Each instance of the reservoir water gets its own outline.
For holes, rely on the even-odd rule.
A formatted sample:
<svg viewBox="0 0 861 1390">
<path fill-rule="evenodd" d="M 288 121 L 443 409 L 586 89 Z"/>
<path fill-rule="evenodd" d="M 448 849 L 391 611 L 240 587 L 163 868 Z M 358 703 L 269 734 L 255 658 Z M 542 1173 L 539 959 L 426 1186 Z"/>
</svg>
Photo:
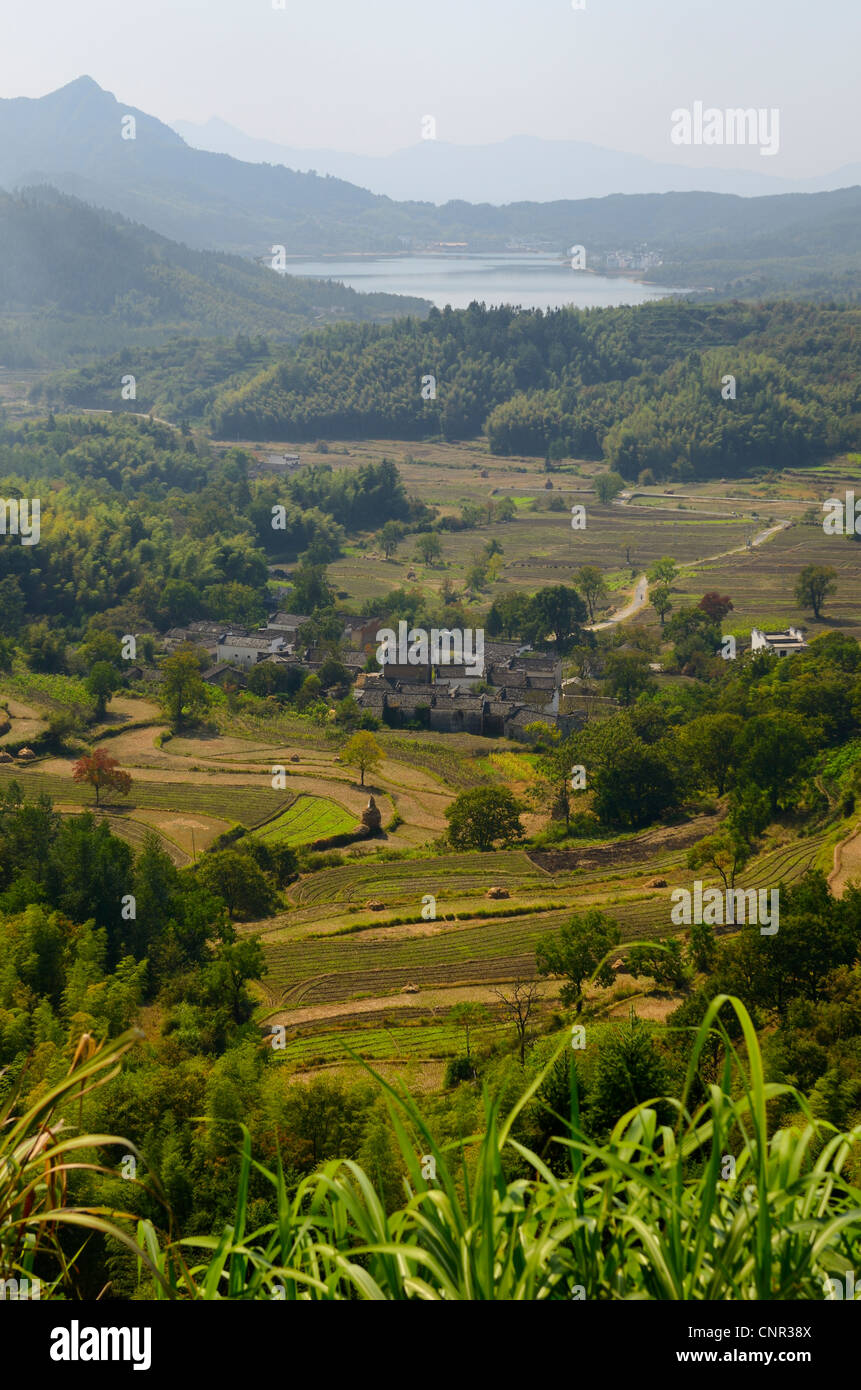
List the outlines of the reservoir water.
<svg viewBox="0 0 861 1390">
<path fill-rule="evenodd" d="M 444 254 L 291 261 L 288 273 L 316 278 L 333 279 L 362 292 L 382 292 L 424 297 L 440 308 L 449 305 L 456 309 L 467 307 L 474 299 L 490 307 L 507 304 L 528 308 L 551 309 L 571 305 L 581 308 L 635 305 L 683 291 L 644 284 L 625 277 L 604 276 L 571 269 L 570 262 L 548 254 L 504 253 L 500 254 Z"/>
</svg>

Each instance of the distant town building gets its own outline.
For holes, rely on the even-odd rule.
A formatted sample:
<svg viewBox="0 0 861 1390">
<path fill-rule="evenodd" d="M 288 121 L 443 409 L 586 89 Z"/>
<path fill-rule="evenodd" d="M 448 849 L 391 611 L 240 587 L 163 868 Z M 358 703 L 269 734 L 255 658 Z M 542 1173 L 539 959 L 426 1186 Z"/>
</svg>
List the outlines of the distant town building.
<svg viewBox="0 0 861 1390">
<path fill-rule="evenodd" d="M 256 636 L 246 636 L 228 632 L 218 644 L 217 651 L 217 665 L 234 664 L 241 667 L 251 667 L 272 654 L 279 652 L 285 645 L 283 638 L 277 636 L 267 637 L 263 634 Z"/>
<path fill-rule="evenodd" d="M 798 628 L 790 627 L 787 631 L 767 633 L 757 628 L 753 628 L 751 634 L 751 651 L 755 652 L 763 650 L 768 650 L 782 657 L 807 649 L 808 645 L 804 638 L 802 631 Z"/>
<path fill-rule="evenodd" d="M 287 644 L 295 644 L 300 630 L 305 625 L 310 622 L 310 617 L 303 615 L 298 615 L 278 610 L 269 620 L 264 628 L 257 635 L 261 638 L 265 637 L 272 638 L 281 637 Z"/>
</svg>

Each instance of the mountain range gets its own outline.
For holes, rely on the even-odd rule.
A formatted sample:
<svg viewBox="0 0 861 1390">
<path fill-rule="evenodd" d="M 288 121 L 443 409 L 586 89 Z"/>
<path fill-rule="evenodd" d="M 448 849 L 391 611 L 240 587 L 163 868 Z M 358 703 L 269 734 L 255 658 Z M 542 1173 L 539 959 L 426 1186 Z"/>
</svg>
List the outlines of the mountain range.
<svg viewBox="0 0 861 1390">
<path fill-rule="evenodd" d="M 563 256 L 573 244 L 586 246 L 592 270 L 617 251 L 645 247 L 656 253 L 649 280 L 722 298 L 796 296 L 858 298 L 861 267 L 861 186 L 825 192 L 743 197 L 719 192 L 640 193 L 547 202 L 524 201 L 498 206 L 489 203 L 397 201 L 341 179 L 192 148 L 175 130 L 146 112 L 124 105 L 90 78 L 83 77 L 44 97 L 0 100 L 0 187 L 10 190 L 47 185 L 85 204 L 108 210 L 174 243 L 172 250 L 144 237 L 145 265 L 169 260 L 175 282 L 181 280 L 180 248 L 242 255 L 245 275 L 250 261 L 271 265 L 273 247 L 285 247 L 287 259 L 315 256 L 442 250 L 451 243 L 475 253 L 539 249 Z M 269 312 L 288 315 L 290 293 L 298 310 L 287 330 L 325 320 L 330 308 L 347 318 L 375 317 L 424 309 L 418 300 L 371 306 L 341 288 L 275 292 L 270 271 L 262 274 L 235 323 L 244 332 L 250 317 L 261 331 L 271 332 Z M 193 332 L 212 332 L 211 321 L 232 318 L 208 303 L 215 271 L 199 262 L 192 273 L 209 285 L 192 314 L 178 316 Z M 40 234 L 61 267 L 66 251 L 60 233 L 68 208 L 43 213 Z M 218 270 L 219 290 L 238 291 L 239 261 Z M 25 284 L 30 284 L 25 245 L 15 252 Z M 31 307 L 47 292 L 50 275 L 46 268 Z M 73 249 L 82 230 L 79 210 L 70 233 Z M 150 306 L 152 283 L 135 288 Z M 6 295 L 15 289 L 10 274 L 6 274 Z M 265 282 L 267 310 L 258 307 Z M 52 216 L 59 222 L 52 233 L 46 223 Z"/>
<path fill-rule="evenodd" d="M 301 149 L 250 136 L 216 116 L 204 123 L 176 120 L 171 127 L 196 149 L 227 154 L 244 161 L 273 164 L 339 178 L 395 200 L 430 201 L 438 205 L 455 200 L 501 205 L 513 202 L 575 200 L 625 194 L 702 191 L 748 196 L 764 196 L 792 192 L 824 192 L 861 183 L 861 163 L 813 178 L 792 180 L 758 171 L 695 167 L 666 163 L 580 141 L 548 140 L 524 134 L 481 146 L 460 145 L 428 138 L 382 157 L 324 149 Z"/>
</svg>

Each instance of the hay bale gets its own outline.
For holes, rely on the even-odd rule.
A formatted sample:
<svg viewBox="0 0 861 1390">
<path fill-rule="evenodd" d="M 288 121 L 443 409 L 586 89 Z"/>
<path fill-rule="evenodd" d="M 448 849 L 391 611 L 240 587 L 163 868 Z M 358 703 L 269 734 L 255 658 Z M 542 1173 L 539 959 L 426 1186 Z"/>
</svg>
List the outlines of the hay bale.
<svg viewBox="0 0 861 1390">
<path fill-rule="evenodd" d="M 660 877 L 653 877 L 646 882 L 645 886 L 649 888 L 659 888 L 668 886 L 666 878 Z"/>
<path fill-rule="evenodd" d="M 486 894 L 487 898 L 496 900 L 501 899 L 507 899 L 511 896 L 508 890 L 498 886 L 494 886 L 489 889 Z"/>
<path fill-rule="evenodd" d="M 374 912 L 384 910 L 385 904 L 381 901 L 377 899 L 371 899 L 366 902 L 366 908 Z"/>
</svg>

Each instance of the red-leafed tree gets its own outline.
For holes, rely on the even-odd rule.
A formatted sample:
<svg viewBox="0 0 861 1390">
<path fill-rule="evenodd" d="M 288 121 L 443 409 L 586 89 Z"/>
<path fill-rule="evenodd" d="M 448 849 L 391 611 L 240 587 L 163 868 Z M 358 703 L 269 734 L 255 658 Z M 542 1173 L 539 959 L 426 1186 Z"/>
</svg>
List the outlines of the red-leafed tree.
<svg viewBox="0 0 861 1390">
<path fill-rule="evenodd" d="M 713 622 L 720 623 L 734 607 L 732 600 L 726 595 L 721 595 L 716 591 L 709 591 L 702 597 L 697 606 L 706 613 Z"/>
<path fill-rule="evenodd" d="M 128 773 L 121 770 L 117 760 L 113 758 L 102 748 L 96 748 L 92 754 L 84 756 L 73 765 L 73 779 L 77 782 L 87 782 L 95 788 L 95 803 L 99 806 L 101 790 L 105 789 L 116 792 L 120 795 L 128 796 L 132 783 L 132 778 Z"/>
</svg>

